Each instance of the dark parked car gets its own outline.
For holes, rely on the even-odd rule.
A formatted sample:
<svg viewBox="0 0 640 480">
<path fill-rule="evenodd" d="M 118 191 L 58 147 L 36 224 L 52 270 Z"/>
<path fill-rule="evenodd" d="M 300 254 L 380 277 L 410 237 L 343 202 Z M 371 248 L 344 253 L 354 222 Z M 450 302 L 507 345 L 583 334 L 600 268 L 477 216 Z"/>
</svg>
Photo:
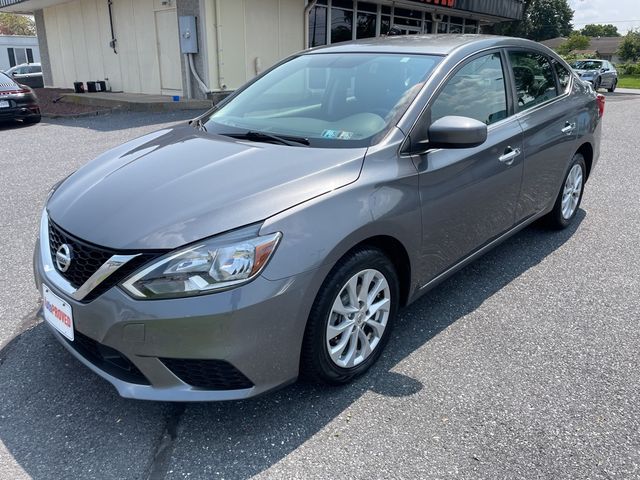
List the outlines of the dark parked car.
<svg viewBox="0 0 640 480">
<path fill-rule="evenodd" d="M 33 88 L 40 88 L 44 87 L 43 75 L 41 65 L 40 63 L 33 63 L 29 64 L 25 63 L 25 64 L 18 65 L 11 68 L 4 73 L 11 77 L 18 83 L 29 86 Z"/>
<path fill-rule="evenodd" d="M 383 352 L 398 311 L 462 267 L 539 218 L 554 228 L 565 228 L 575 220 L 584 189 L 599 156 L 604 97 L 579 80 L 564 61 L 549 49 L 528 40 L 470 35 L 375 38 L 325 47 L 296 54 L 250 82 L 214 109 L 187 124 L 154 132 L 107 152 L 54 187 L 43 210 L 35 260 L 36 283 L 44 298 L 44 318 L 58 340 L 88 367 L 112 383 L 123 397 L 177 401 L 242 399 L 291 383 L 301 374 L 325 383 L 345 383 L 367 370 Z"/>
<path fill-rule="evenodd" d="M 586 59 L 574 62 L 571 66 L 582 80 L 591 83 L 596 91 L 601 88 L 605 88 L 610 92 L 614 92 L 617 86 L 618 80 L 617 70 L 611 63 L 605 60 L 593 59 Z"/>
<path fill-rule="evenodd" d="M 19 84 L 5 74 L 0 72 L 0 120 L 21 120 L 26 123 L 38 123 L 41 119 L 41 114 L 36 95 L 30 87 Z"/>
</svg>

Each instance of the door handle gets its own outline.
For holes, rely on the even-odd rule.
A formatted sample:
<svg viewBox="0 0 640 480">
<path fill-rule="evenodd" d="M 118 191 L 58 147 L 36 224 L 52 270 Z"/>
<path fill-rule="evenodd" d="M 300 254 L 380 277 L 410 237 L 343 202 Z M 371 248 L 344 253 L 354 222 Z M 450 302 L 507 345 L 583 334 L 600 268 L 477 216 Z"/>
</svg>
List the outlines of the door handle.
<svg viewBox="0 0 640 480">
<path fill-rule="evenodd" d="M 522 151 L 518 148 L 513 149 L 510 147 L 505 148 L 505 153 L 498 158 L 500 162 L 507 164 L 505 165 L 510 165 L 514 163 L 515 158 L 519 156 L 521 152 Z"/>
<path fill-rule="evenodd" d="M 576 127 L 576 125 L 577 124 L 573 123 L 566 122 L 565 127 L 561 130 L 564 134 L 568 135 L 572 134 Z"/>
</svg>

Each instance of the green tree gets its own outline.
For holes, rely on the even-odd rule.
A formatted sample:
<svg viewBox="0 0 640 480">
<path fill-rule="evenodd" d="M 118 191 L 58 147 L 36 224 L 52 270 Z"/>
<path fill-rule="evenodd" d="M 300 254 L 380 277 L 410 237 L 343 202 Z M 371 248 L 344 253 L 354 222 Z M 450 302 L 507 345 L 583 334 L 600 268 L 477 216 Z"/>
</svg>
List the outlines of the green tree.
<svg viewBox="0 0 640 480">
<path fill-rule="evenodd" d="M 534 40 L 539 41 L 562 36 L 568 36 L 572 33 L 573 29 L 571 22 L 573 18 L 573 11 L 569 5 L 568 0 L 524 0 L 523 5 L 523 16 L 522 20 L 511 22 L 498 24 L 493 27 L 492 32 L 496 34 L 528 38 Z"/>
<path fill-rule="evenodd" d="M 0 34 L 5 35 L 36 35 L 36 29 L 34 20 L 30 17 L 23 15 L 4 13 L 0 13 Z"/>
<path fill-rule="evenodd" d="M 578 50 L 587 50 L 590 45 L 590 37 L 576 33 L 572 33 L 567 40 L 560 45 L 557 50 L 561 55 L 566 55 L 573 51 Z"/>
<path fill-rule="evenodd" d="M 604 25 L 600 24 L 587 24 L 580 32 L 581 34 L 590 37 L 620 37 L 621 35 L 615 25 L 609 24 Z"/>
<path fill-rule="evenodd" d="M 640 60 L 640 31 L 629 31 L 625 36 L 619 48 L 618 53 L 621 59 L 624 61 L 636 62 Z"/>
</svg>

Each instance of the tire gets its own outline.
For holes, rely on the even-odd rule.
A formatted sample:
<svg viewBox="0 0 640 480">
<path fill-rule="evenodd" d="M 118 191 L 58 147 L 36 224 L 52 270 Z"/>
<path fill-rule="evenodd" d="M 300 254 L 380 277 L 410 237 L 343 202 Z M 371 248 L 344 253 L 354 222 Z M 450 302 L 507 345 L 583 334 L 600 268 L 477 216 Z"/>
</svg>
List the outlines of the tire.
<svg viewBox="0 0 640 480">
<path fill-rule="evenodd" d="M 40 123 L 41 121 L 41 115 L 39 114 L 31 116 L 30 116 L 23 119 L 23 122 L 26 124 L 33 124 Z"/>
<path fill-rule="evenodd" d="M 341 259 L 327 276 L 316 297 L 309 316 L 302 345 L 301 362 L 301 374 L 304 378 L 317 382 L 337 385 L 349 382 L 369 369 L 377 360 L 388 341 L 399 303 L 399 287 L 397 274 L 393 265 L 380 249 L 365 246 L 359 247 Z M 353 287 L 354 295 L 363 294 L 359 288 L 366 282 L 370 284 L 368 290 L 371 296 L 376 288 L 380 292 L 369 302 L 365 301 L 359 312 L 345 313 L 353 309 L 352 298 L 349 294 L 349 284 Z M 366 305 L 383 305 L 370 319 L 366 320 L 370 313 Z M 333 309 L 337 304 L 339 310 L 344 310 L 345 315 L 337 314 Z M 336 336 L 330 339 L 329 326 L 335 327 L 332 331 Z M 332 345 L 334 350 L 333 357 L 329 350 Z M 386 289 L 383 283 L 379 278 L 386 280 Z M 376 328 L 371 328 L 375 321 Z M 365 340 L 369 348 L 365 348 Z M 388 297 L 388 302 L 383 301 Z"/>
<path fill-rule="evenodd" d="M 601 79 L 599 76 L 594 82 L 593 86 L 595 91 L 597 92 L 599 89 L 601 85 Z"/>
<path fill-rule="evenodd" d="M 584 186 L 586 177 L 586 165 L 582 153 L 575 154 L 564 178 L 557 198 L 552 211 L 544 218 L 546 225 L 551 228 L 559 230 L 566 228 L 572 223 L 580 206 L 584 190 Z M 576 178 L 571 179 L 570 177 L 576 174 L 579 170 L 580 180 L 579 189 L 575 182 Z M 572 197 L 570 201 L 567 196 Z"/>
<path fill-rule="evenodd" d="M 609 91 L 607 92 L 613 93 L 615 90 L 617 86 L 617 80 L 614 80 L 611 87 L 607 89 Z"/>
</svg>

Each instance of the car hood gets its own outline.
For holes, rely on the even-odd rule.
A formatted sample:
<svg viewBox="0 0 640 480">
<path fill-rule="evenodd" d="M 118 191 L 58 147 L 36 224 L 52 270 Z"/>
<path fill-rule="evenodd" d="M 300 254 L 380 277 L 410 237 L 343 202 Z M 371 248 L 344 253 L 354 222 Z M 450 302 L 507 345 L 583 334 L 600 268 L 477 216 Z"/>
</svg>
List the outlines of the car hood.
<svg viewBox="0 0 640 480">
<path fill-rule="evenodd" d="M 170 249 L 242 226 L 261 221 L 286 209 L 355 181 L 359 176 L 366 149 L 319 149 L 242 141 L 198 131 L 187 125 L 152 133 L 107 152 L 74 173 L 59 186 L 48 201 L 47 209 L 52 221 L 76 237 L 98 245 L 121 250 Z"/>
</svg>

